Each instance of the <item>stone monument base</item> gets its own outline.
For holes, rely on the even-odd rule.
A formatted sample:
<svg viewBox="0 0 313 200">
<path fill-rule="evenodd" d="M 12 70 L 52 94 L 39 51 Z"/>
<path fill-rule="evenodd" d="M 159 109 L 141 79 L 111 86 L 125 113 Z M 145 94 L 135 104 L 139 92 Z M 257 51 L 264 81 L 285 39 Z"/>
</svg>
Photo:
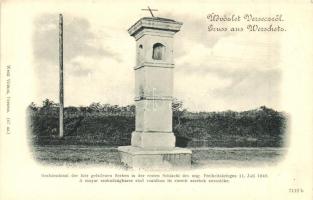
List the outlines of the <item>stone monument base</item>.
<svg viewBox="0 0 313 200">
<path fill-rule="evenodd" d="M 149 150 L 160 149 L 165 150 L 169 149 L 173 149 L 175 146 L 175 136 L 173 132 L 170 133 L 166 132 L 155 132 L 151 133 L 147 132 L 139 132 L 135 131 L 132 133 L 131 144 L 132 146 L 139 147 L 145 149 L 151 149 Z"/>
<path fill-rule="evenodd" d="M 175 148 L 168 150 L 150 150 L 138 147 L 130 146 L 119 146 L 118 149 L 120 156 L 121 162 L 128 167 L 135 169 L 155 169 L 153 170 L 160 169 L 187 169 L 191 167 L 191 150 L 188 149 L 175 147 Z"/>
</svg>

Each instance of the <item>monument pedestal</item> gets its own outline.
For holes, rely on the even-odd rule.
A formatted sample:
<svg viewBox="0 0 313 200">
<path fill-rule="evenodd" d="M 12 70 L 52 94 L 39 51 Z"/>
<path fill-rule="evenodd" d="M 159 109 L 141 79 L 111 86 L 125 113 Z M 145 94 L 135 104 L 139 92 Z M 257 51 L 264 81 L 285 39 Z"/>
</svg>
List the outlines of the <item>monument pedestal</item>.
<svg viewBox="0 0 313 200">
<path fill-rule="evenodd" d="M 136 131 L 132 133 L 132 135 L 131 142 L 132 146 L 140 147 L 146 149 L 155 150 L 153 149 L 160 150 L 166 150 L 173 149 L 175 146 L 175 137 L 174 133 L 170 132 L 171 133 L 163 132 L 151 132 L 153 133 L 145 132 L 138 132 Z"/>
<path fill-rule="evenodd" d="M 146 149 L 138 147 L 130 146 L 119 146 L 118 149 L 120 156 L 121 162 L 128 167 L 135 169 L 155 169 L 153 170 L 160 169 L 187 169 L 191 167 L 191 150 L 188 149 L 175 147 L 176 148 L 165 150 L 154 150 Z"/>
</svg>

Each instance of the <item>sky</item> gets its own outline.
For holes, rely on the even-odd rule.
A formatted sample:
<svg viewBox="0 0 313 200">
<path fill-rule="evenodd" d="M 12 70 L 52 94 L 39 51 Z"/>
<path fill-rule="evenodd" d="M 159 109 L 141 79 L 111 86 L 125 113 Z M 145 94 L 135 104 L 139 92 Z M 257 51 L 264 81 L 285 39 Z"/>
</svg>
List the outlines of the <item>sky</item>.
<svg viewBox="0 0 313 200">
<path fill-rule="evenodd" d="M 134 72 L 133 68 L 135 64 L 135 39 L 127 34 L 127 29 L 143 16 L 150 16 L 148 12 L 140 11 L 147 5 L 142 3 L 134 3 L 130 8 L 128 4 L 116 3 L 98 4 L 92 3 L 69 5 L 63 5 L 62 9 L 46 6 L 34 9 L 29 21 L 32 27 L 31 31 L 32 67 L 36 81 L 36 94 L 33 101 L 39 105 L 46 97 L 58 103 L 58 14 L 62 11 L 64 19 L 64 76 L 65 106 L 88 105 L 95 102 L 123 105 L 134 104 Z M 168 18 L 183 22 L 182 30 L 175 35 L 174 52 L 175 69 L 174 74 L 174 97 L 183 101 L 184 107 L 191 111 L 210 111 L 233 110 L 239 111 L 253 109 L 264 105 L 276 109 L 280 110 L 280 101 L 282 70 L 280 55 L 280 33 L 275 33 L 211 32 L 207 31 L 208 21 L 205 16 L 212 11 L 222 14 L 230 14 L 234 13 L 245 14 L 244 10 L 207 5 L 198 5 L 198 7 L 182 6 L 178 9 L 173 8 L 170 4 L 159 4 L 153 3 L 151 7 L 157 8 L 156 16 Z M 270 14 L 264 9 L 253 8 L 255 13 Z M 230 27 L 230 23 L 221 23 L 215 25 Z"/>
</svg>

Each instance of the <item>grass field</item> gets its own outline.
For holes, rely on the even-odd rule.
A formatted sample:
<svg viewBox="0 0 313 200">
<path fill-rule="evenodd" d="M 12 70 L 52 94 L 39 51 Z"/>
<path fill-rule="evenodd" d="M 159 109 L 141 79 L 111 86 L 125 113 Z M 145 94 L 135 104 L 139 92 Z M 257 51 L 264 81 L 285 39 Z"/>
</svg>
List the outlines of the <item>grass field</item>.
<svg viewBox="0 0 313 200">
<path fill-rule="evenodd" d="M 39 162 L 43 164 L 53 165 L 78 166 L 82 165 L 85 166 L 93 166 L 122 167 L 120 163 L 119 156 L 116 147 L 89 146 L 81 145 L 46 145 L 44 146 L 33 146 L 33 152 L 34 158 Z M 192 148 L 192 167 L 194 168 L 216 166 L 224 166 L 228 167 L 235 166 L 243 166 L 248 167 L 270 165 L 274 165 L 282 159 L 286 151 L 284 148 Z"/>
</svg>

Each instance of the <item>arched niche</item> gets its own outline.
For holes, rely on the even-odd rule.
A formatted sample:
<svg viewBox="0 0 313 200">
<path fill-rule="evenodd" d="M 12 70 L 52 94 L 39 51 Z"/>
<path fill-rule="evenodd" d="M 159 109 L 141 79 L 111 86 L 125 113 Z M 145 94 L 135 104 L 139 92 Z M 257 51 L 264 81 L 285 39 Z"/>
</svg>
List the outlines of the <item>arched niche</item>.
<svg viewBox="0 0 313 200">
<path fill-rule="evenodd" d="M 157 60 L 164 60 L 165 56 L 165 52 L 166 48 L 163 44 L 159 43 L 155 43 L 153 46 L 153 48 L 152 59 Z"/>
<path fill-rule="evenodd" d="M 138 47 L 137 54 L 137 63 L 139 63 L 143 61 L 143 46 L 141 43 Z"/>
</svg>

